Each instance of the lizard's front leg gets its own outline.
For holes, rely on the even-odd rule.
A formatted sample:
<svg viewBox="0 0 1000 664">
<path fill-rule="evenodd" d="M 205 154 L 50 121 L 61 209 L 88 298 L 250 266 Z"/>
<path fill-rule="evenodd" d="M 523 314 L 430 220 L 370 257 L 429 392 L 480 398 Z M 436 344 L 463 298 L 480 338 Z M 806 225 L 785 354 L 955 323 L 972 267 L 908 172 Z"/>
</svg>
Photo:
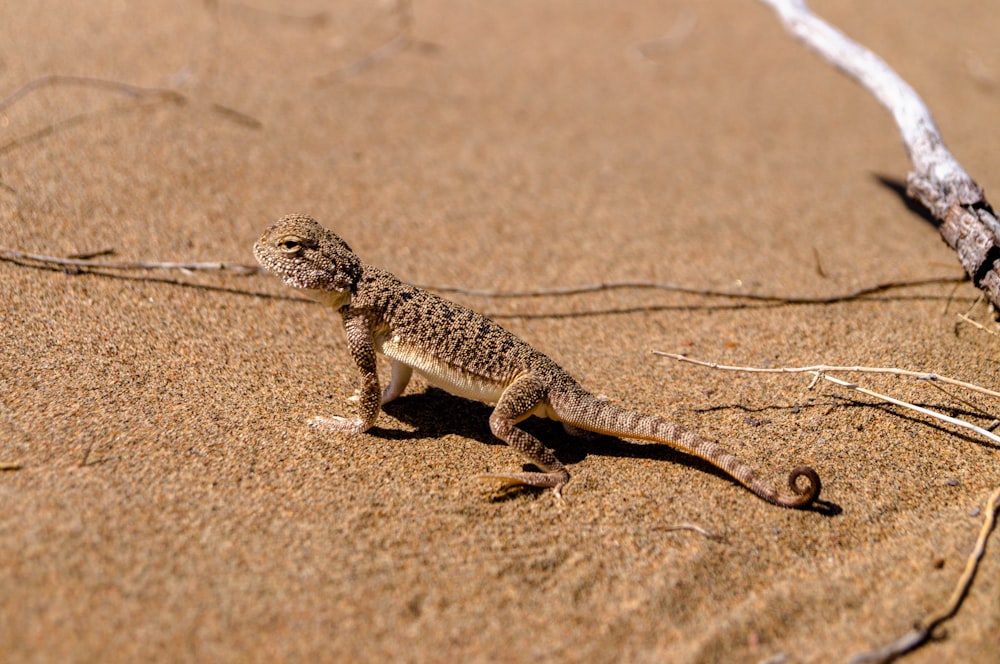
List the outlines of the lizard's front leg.
<svg viewBox="0 0 1000 664">
<path fill-rule="evenodd" d="M 358 433 L 366 431 L 373 426 L 380 410 L 381 396 L 377 372 L 376 357 L 371 323 L 364 313 L 343 315 L 349 351 L 357 366 L 360 374 L 360 384 L 357 398 L 358 416 L 354 418 L 348 418 L 336 416 L 326 417 L 313 417 L 307 422 L 312 426 L 322 430 L 339 432 Z"/>
<path fill-rule="evenodd" d="M 405 389 L 411 379 L 413 370 L 411 366 L 397 360 L 392 360 L 391 378 L 389 384 L 383 389 L 381 399 L 381 406 L 393 401 L 400 396 Z M 347 400 L 355 403 L 360 401 L 361 388 L 354 391 L 354 394 Z"/>
<path fill-rule="evenodd" d="M 545 397 L 545 387 L 532 376 L 527 375 L 515 380 L 502 394 L 490 418 L 490 426 L 493 433 L 545 472 L 529 472 L 480 475 L 485 479 L 500 479 L 506 487 L 523 485 L 547 488 L 553 488 L 556 496 L 561 498 L 561 487 L 568 482 L 570 475 L 562 463 L 537 438 L 517 427 L 517 423 L 527 418 Z"/>
</svg>

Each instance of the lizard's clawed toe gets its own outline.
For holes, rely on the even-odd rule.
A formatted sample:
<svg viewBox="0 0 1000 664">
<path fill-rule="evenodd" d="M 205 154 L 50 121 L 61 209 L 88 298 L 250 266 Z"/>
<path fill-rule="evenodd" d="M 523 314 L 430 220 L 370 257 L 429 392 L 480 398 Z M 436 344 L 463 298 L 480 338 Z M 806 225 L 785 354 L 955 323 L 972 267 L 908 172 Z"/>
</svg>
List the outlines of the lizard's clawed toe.
<svg viewBox="0 0 1000 664">
<path fill-rule="evenodd" d="M 547 473 L 541 472 L 525 472 L 523 473 L 497 474 L 490 473 L 477 475 L 477 479 L 484 481 L 499 482 L 501 491 L 505 491 L 519 487 L 552 488 L 556 499 L 562 499 L 561 489 L 568 482 L 568 475 L 560 472 Z"/>
</svg>

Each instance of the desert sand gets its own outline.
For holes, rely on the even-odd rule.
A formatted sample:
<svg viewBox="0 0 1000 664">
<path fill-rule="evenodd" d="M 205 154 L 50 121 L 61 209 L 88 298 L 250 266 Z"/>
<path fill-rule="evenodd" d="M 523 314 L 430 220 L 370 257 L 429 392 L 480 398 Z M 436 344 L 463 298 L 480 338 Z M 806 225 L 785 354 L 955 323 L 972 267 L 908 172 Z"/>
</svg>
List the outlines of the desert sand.
<svg viewBox="0 0 1000 664">
<path fill-rule="evenodd" d="M 973 434 L 804 376 L 728 374 L 654 356 L 655 349 L 731 364 L 771 367 L 826 364 L 885 366 L 941 373 L 992 388 L 998 387 L 998 338 L 957 319 L 992 320 L 937 230 L 898 193 L 910 165 L 890 116 L 863 90 L 789 37 L 769 9 L 754 1 L 412 3 L 412 12 L 373 2 L 107 2 L 0 3 L 0 245 L 23 252 L 110 261 L 253 262 L 250 247 L 266 226 L 287 212 L 309 213 L 344 237 L 361 257 L 419 285 L 512 291 L 623 281 L 665 282 L 702 290 L 822 299 L 890 282 L 919 283 L 829 303 L 784 303 L 636 288 L 564 296 L 501 298 L 455 294 L 554 358 L 594 392 L 642 410 L 664 414 L 720 442 L 777 484 L 795 464 L 812 464 L 823 478 L 823 510 L 794 511 L 768 505 L 709 466 L 665 447 L 611 439 L 577 440 L 546 421 L 525 424 L 554 448 L 574 476 L 559 502 L 549 491 L 498 492 L 475 475 L 520 467 L 523 461 L 489 434 L 489 409 L 415 382 L 365 436 L 322 435 L 305 425 L 309 416 L 347 412 L 356 377 L 337 317 L 263 274 L 62 269 L 23 261 L 0 261 L 0 462 L 13 468 L 0 473 L 0 642 L 7 662 L 310 661 L 829 662 L 886 644 L 946 601 L 977 538 L 987 494 L 1000 483 L 999 447 Z M 815 2 L 813 8 L 886 59 L 923 95 L 954 154 L 988 192 L 1000 192 L 996 127 L 1000 106 L 1000 11 L 981 1 Z M 1000 543 L 991 541 L 970 594 L 944 635 L 904 661 L 996 662 L 1000 652 Z M 965 405 L 920 381 L 854 375 L 852 381 L 986 426 L 998 404 L 973 393 Z"/>
</svg>

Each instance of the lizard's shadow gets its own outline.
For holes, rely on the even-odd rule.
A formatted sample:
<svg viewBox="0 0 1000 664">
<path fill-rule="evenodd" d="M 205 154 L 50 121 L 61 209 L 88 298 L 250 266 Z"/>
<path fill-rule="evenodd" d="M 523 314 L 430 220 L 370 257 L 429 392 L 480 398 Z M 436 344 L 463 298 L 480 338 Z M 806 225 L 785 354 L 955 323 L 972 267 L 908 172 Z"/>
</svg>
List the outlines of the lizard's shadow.
<svg viewBox="0 0 1000 664">
<path fill-rule="evenodd" d="M 424 392 L 406 395 L 383 407 L 385 412 L 392 417 L 413 427 L 414 431 L 403 431 L 382 427 L 373 428 L 369 433 L 388 439 L 412 439 L 456 434 L 490 445 L 507 445 L 491 433 L 488 422 L 493 409 L 488 405 L 454 396 L 442 390 L 431 387 Z M 643 459 L 683 465 L 698 471 L 713 475 L 725 481 L 736 483 L 732 477 L 708 462 L 663 444 L 630 441 L 615 437 L 599 435 L 587 436 L 574 436 L 565 432 L 561 424 L 546 419 L 532 417 L 517 425 L 543 442 L 565 464 L 579 463 L 589 455 Z M 838 505 L 823 499 L 804 509 L 828 516 L 834 516 L 843 512 Z M 748 458 L 747 463 L 753 467 L 758 466 Z"/>
<path fill-rule="evenodd" d="M 411 432 L 395 428 L 383 422 L 367 432 L 381 438 L 399 440 L 440 437 L 449 434 L 455 434 L 487 444 L 504 444 L 492 434 L 487 423 L 493 408 L 484 404 L 455 396 L 437 388 L 429 387 L 425 392 L 406 394 L 383 406 L 384 413 L 411 427 Z"/>
</svg>

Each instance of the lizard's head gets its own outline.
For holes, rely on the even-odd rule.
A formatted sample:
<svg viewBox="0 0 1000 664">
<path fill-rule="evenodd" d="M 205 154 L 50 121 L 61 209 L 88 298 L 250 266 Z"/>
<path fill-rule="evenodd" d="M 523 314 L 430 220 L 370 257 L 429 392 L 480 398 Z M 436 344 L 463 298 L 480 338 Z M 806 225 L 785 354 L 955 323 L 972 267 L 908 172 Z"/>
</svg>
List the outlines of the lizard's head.
<svg viewBox="0 0 1000 664">
<path fill-rule="evenodd" d="M 346 242 L 310 217 L 303 215 L 294 214 L 284 216 L 266 230 L 254 246 L 254 254 L 259 263 L 269 271 L 280 277 L 287 285 L 309 291 L 311 295 L 325 301 L 346 300 L 354 290 L 362 270 L 362 263 Z"/>
</svg>

